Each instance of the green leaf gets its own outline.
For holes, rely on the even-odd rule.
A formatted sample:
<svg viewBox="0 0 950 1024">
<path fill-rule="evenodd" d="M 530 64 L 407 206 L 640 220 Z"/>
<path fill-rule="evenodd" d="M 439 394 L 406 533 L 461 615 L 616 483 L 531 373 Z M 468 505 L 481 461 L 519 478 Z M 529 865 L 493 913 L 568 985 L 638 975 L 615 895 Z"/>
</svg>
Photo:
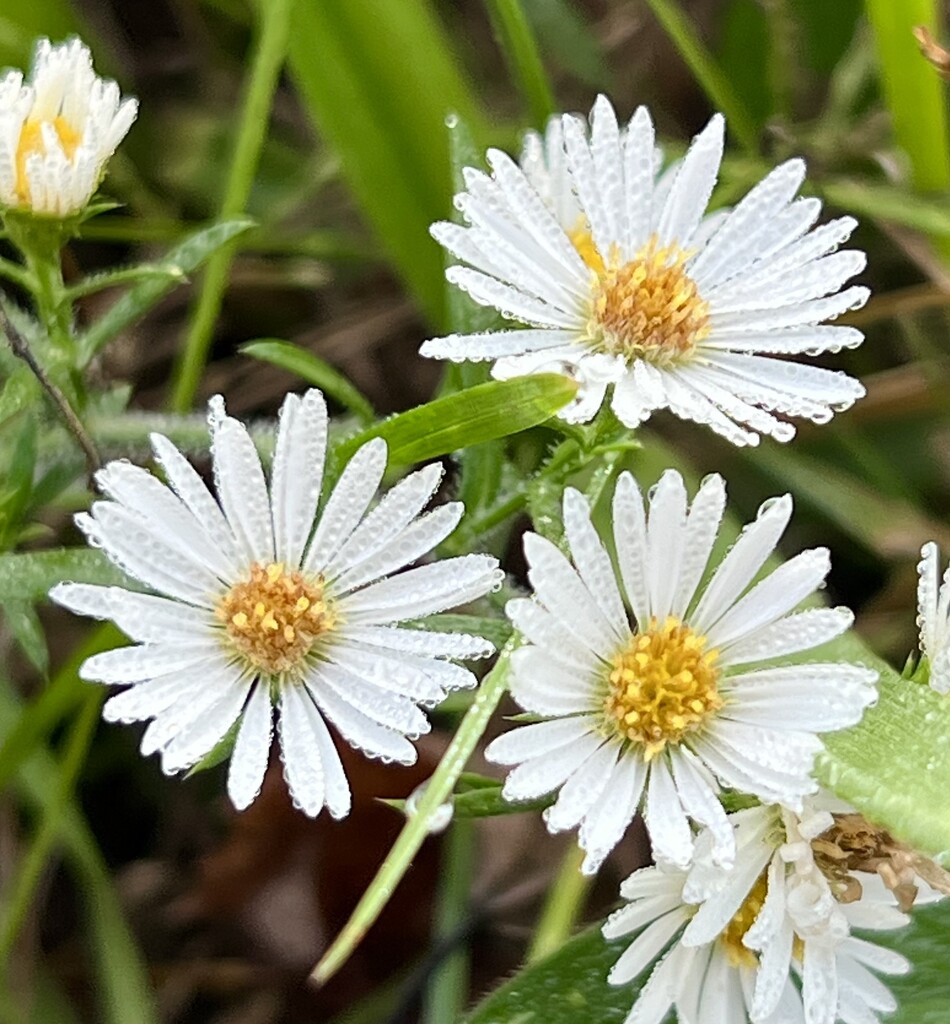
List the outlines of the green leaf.
<svg viewBox="0 0 950 1024">
<path fill-rule="evenodd" d="M 437 632 L 458 632 L 482 637 L 490 641 L 499 650 L 505 645 L 513 631 L 512 627 L 508 619 L 503 617 L 495 618 L 457 613 L 442 613 L 406 624 Z"/>
<path fill-rule="evenodd" d="M 395 416 L 341 443 L 334 454 L 340 463 L 347 461 L 362 444 L 375 437 L 383 437 L 388 443 L 390 464 L 409 464 L 430 460 L 472 445 L 513 434 L 544 422 L 567 404 L 576 395 L 577 383 L 564 376 L 553 374 L 539 374 L 506 381 L 492 381 L 434 401 Z"/>
<path fill-rule="evenodd" d="M 340 156 L 343 172 L 351 191 L 384 246 L 393 265 L 435 327 L 444 323 L 442 254 L 428 233 L 429 225 L 449 211 L 450 177 L 443 122 L 451 111 L 463 116 L 482 139 L 484 120 L 472 90 L 453 57 L 451 45 L 427 0 L 376 0 L 372 3 L 346 0 L 300 0 L 295 6 L 289 52 L 291 69 L 304 102 L 316 125 Z"/>
<path fill-rule="evenodd" d="M 828 656 L 866 664 L 881 671 L 878 703 L 866 712 L 861 722 L 851 729 L 823 736 L 827 751 L 819 756 L 816 773 L 821 781 L 843 799 L 855 805 L 869 819 L 887 828 L 897 837 L 946 866 L 950 866 L 950 816 L 935 809 L 944 807 L 950 787 L 950 699 L 926 687 L 903 679 L 892 667 L 872 653 L 858 636 L 849 634 L 829 646 Z"/>
<path fill-rule="evenodd" d="M 165 268 L 177 267 L 180 273 L 151 277 L 135 285 L 114 303 L 112 307 L 80 336 L 77 342 L 80 366 L 85 367 L 93 357 L 122 331 L 145 314 L 184 277 L 196 270 L 214 253 L 254 225 L 248 218 L 237 218 L 212 225 L 197 231 L 167 253 L 162 262 Z"/>
<path fill-rule="evenodd" d="M 375 413 L 370 403 L 346 377 L 324 360 L 305 349 L 278 339 L 259 339 L 244 344 L 238 349 L 241 353 L 279 367 L 293 374 L 322 391 L 358 416 L 364 426 L 372 423 L 375 418 Z"/>
<path fill-rule="evenodd" d="M 0 555 L 0 603 L 11 601 L 37 602 L 44 599 L 52 586 L 64 580 L 109 585 L 133 586 L 125 575 L 108 561 L 100 551 L 84 548 L 64 548 L 45 551 L 10 553 Z"/>
<path fill-rule="evenodd" d="M 29 601 L 7 600 L 2 603 L 4 621 L 32 665 L 43 676 L 47 675 L 49 664 L 49 655 L 44 631 L 33 605 Z"/>
</svg>

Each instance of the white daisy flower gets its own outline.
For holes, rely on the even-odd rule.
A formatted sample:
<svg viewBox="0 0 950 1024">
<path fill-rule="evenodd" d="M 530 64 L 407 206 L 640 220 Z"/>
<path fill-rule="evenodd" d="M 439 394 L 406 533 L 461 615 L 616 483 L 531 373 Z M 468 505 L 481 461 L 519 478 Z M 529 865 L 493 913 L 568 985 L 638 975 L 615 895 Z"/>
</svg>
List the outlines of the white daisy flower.
<svg viewBox="0 0 950 1024">
<path fill-rule="evenodd" d="M 933 542 L 928 542 L 921 550 L 921 560 L 918 566 L 919 577 L 918 592 L 918 612 L 917 623 L 919 628 L 920 652 L 929 662 L 930 686 L 939 693 L 950 693 L 950 565 L 945 572 L 941 583 L 940 578 L 940 556 L 938 546 Z"/>
<path fill-rule="evenodd" d="M 473 673 L 449 660 L 487 657 L 494 647 L 481 637 L 403 627 L 398 624 L 474 600 L 501 583 L 496 559 L 476 553 L 407 569 L 453 531 L 464 511 L 460 502 L 449 503 L 421 515 L 440 483 L 443 468 L 435 463 L 407 476 L 368 511 L 386 468 L 387 446 L 374 438 L 356 451 L 318 514 L 327 444 L 327 414 L 322 394 L 312 389 L 302 398 L 289 394 L 281 410 L 269 490 L 254 444 L 243 424 L 227 416 L 220 396 L 209 403 L 217 501 L 181 453 L 163 435 L 152 435 L 153 449 L 170 487 L 142 468 L 119 460 L 97 474 L 97 483 L 112 500 L 99 502 L 76 520 L 92 545 L 155 593 L 73 583 L 57 585 L 50 596 L 77 613 L 114 621 L 136 644 L 93 656 L 80 668 L 83 679 L 130 686 L 106 702 L 103 714 L 108 721 L 151 721 L 142 738 L 142 754 L 160 752 L 163 771 L 173 774 L 197 763 L 238 723 L 228 778 L 228 793 L 237 809 L 248 807 L 260 790 L 271 747 L 273 704 L 278 704 L 278 729 L 285 776 L 294 804 L 313 817 L 325 806 L 336 819 L 349 813 L 351 793 L 326 722 L 333 724 L 346 741 L 370 756 L 409 765 L 417 758 L 411 739 L 430 729 L 420 706 L 436 706 L 451 690 L 475 684 Z"/>
<path fill-rule="evenodd" d="M 634 428 L 659 408 L 707 425 L 736 444 L 755 444 L 761 432 L 785 442 L 795 430 L 773 412 L 825 422 L 864 394 L 862 384 L 846 375 L 779 357 L 835 351 L 861 343 L 859 330 L 822 323 L 866 302 L 868 289 L 842 286 L 866 265 L 863 252 L 835 250 L 851 235 L 856 221 L 846 216 L 812 230 L 822 205 L 816 198 L 795 198 L 806 172 L 800 159 L 778 166 L 727 214 L 705 214 L 722 157 L 724 121 L 716 114 L 682 160 L 660 174 L 652 120 L 641 107 L 622 131 L 610 102 L 601 95 L 593 107 L 589 135 L 584 120 L 565 115 L 559 132 L 549 127 L 544 143 L 529 137 L 522 168 L 499 150 L 487 152 L 492 176 L 468 168 L 465 189 L 454 201 L 468 224 L 437 223 L 432 235 L 465 265 L 450 267 L 446 277 L 477 301 L 526 326 L 472 335 L 452 335 L 427 341 L 420 351 L 431 358 L 493 360 L 492 374 L 502 379 L 567 365 L 584 384 L 583 396 L 564 415 L 575 423 L 589 420 L 602 404 L 608 385 L 613 387 L 611 406 L 622 423 Z M 565 163 L 577 198 L 572 205 L 564 187 Z"/>
<path fill-rule="evenodd" d="M 720 476 L 707 477 L 689 508 L 682 476 L 668 470 L 651 491 L 648 514 L 633 476 L 621 474 L 613 500 L 613 540 L 628 607 L 624 603 L 611 558 L 592 524 L 586 499 L 570 488 L 564 494 L 564 527 L 574 565 L 550 541 L 529 532 L 524 543 L 534 598 L 509 601 L 506 614 L 529 642 L 513 654 L 511 692 L 523 709 L 546 720 L 514 729 L 491 743 L 486 754 L 497 763 L 518 766 L 508 775 L 503 793 L 510 801 L 530 800 L 559 789 L 558 799 L 544 814 L 551 832 L 580 826 L 579 843 L 587 853 L 583 870 L 593 873 L 621 838 L 641 804 L 656 855 L 686 868 L 694 845 L 689 820 L 713 830 L 717 863 L 728 866 L 734 855 L 733 835 L 718 798 L 719 784 L 797 809 L 816 785 L 810 774 L 822 734 L 853 725 L 875 698 L 877 671 L 845 663 L 761 664 L 812 648 L 846 631 L 853 619 L 848 608 L 793 610 L 823 584 L 830 565 L 826 548 L 804 551 L 754 584 L 788 524 L 793 505 L 789 495 L 768 502 L 702 586 L 725 506 L 725 486 Z"/>
<path fill-rule="evenodd" d="M 911 968 L 904 956 L 852 935 L 850 929 L 887 930 L 903 927 L 909 920 L 875 874 L 854 870 L 850 863 L 827 856 L 826 849 L 840 850 L 838 820 L 828 812 L 808 807 L 803 818 L 775 806 L 754 808 L 729 815 L 738 842 L 735 868 L 724 874 L 708 855 L 714 840 L 707 832 L 700 835 L 695 866 L 688 872 L 667 865 L 637 870 L 620 888 L 628 904 L 609 918 L 602 931 L 608 940 L 639 933 L 613 967 L 608 980 L 617 986 L 633 981 L 668 950 L 650 974 L 627 1019 L 628 1024 L 659 1024 L 674 1006 L 679 1024 L 833 1024 L 839 1018 L 851 1024 L 874 1024 L 898 1006 L 892 994 L 868 968 L 887 974 L 905 973 Z M 791 978 L 800 977 L 801 990 Z"/>
<path fill-rule="evenodd" d="M 38 42 L 29 81 L 24 82 L 22 72 L 10 71 L 0 81 L 0 206 L 24 209 L 36 214 L 64 217 L 77 213 L 87 205 L 104 174 L 106 162 L 127 133 L 137 114 L 137 100 L 121 98 L 117 84 L 94 74 L 90 50 L 77 37 L 55 46 L 46 38 Z"/>
</svg>

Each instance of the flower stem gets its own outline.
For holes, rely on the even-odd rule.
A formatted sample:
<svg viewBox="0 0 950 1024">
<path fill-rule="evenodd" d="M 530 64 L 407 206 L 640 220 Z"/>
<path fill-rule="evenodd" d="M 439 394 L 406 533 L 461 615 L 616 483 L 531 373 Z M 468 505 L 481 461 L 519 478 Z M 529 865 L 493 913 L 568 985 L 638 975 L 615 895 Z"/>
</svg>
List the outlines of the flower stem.
<svg viewBox="0 0 950 1024">
<path fill-rule="evenodd" d="M 426 787 L 425 792 L 412 819 L 407 821 L 373 881 L 366 890 L 350 918 L 310 975 L 314 984 L 323 985 L 341 968 L 377 918 L 406 872 L 429 832 L 428 823 L 434 813 L 450 798 L 456 782 L 468 761 L 507 688 L 510 655 L 521 640 L 513 636 L 503 650 L 495 666 L 483 679 L 473 702 Z"/>
<path fill-rule="evenodd" d="M 470 819 L 456 819 L 446 834 L 442 856 L 442 869 L 434 925 L 433 943 L 446 941 L 456 936 L 469 908 L 469 893 L 473 864 L 474 842 L 474 821 Z M 465 1006 L 468 989 L 469 957 L 467 949 L 459 947 L 449 953 L 431 977 L 426 994 L 422 1020 L 424 1024 L 443 1024 L 457 1020 Z"/>
<path fill-rule="evenodd" d="M 220 220 L 226 220 L 245 212 L 269 122 L 269 114 L 280 71 L 284 61 L 289 34 L 290 16 L 293 0 L 267 0 L 256 5 L 260 20 L 259 34 L 253 60 L 220 213 Z M 191 321 L 182 356 L 175 370 L 170 406 L 174 411 L 186 411 L 192 405 L 208 355 L 215 323 L 219 314 L 235 249 L 233 243 L 221 248 L 208 260 L 200 295 Z"/>
<path fill-rule="evenodd" d="M 532 963 L 557 950 L 570 936 L 582 911 L 593 877 L 583 875 L 580 870 L 584 857 L 584 852 L 577 844 L 572 844 L 562 861 L 558 874 L 552 884 L 527 956 L 528 963 Z"/>
</svg>

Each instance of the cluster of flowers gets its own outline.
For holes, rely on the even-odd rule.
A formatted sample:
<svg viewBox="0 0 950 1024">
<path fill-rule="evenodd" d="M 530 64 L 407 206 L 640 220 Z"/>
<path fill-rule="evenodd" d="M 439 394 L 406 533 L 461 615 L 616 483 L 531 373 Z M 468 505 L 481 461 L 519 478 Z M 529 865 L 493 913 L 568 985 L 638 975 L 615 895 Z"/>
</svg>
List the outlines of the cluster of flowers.
<svg viewBox="0 0 950 1024">
<path fill-rule="evenodd" d="M 580 491 L 563 492 L 564 549 L 532 532 L 523 538 L 532 595 L 508 602 L 506 613 L 523 642 L 511 655 L 513 697 L 536 720 L 505 733 L 487 748 L 490 760 L 510 767 L 503 793 L 511 802 L 558 794 L 543 816 L 550 832 L 578 828 L 586 872 L 595 872 L 642 812 L 657 861 L 623 883 L 624 906 L 603 927 L 607 938 L 636 935 L 613 969 L 610 982 L 625 985 L 655 965 L 628 1017 L 630 1024 L 658 1024 L 674 1006 L 681 1024 L 873 1023 L 895 1003 L 875 974 L 905 971 L 905 959 L 850 933 L 900 926 L 911 901 L 934 898 L 921 860 L 817 788 L 811 773 L 825 733 L 853 726 L 876 697 L 877 672 L 860 665 L 799 658 L 850 628 L 850 610 L 807 605 L 830 571 L 829 551 L 817 548 L 770 566 L 793 509 L 789 495 L 768 501 L 723 556 L 717 550 L 727 498 L 720 476 L 706 478 L 690 503 L 682 476 L 668 470 L 645 497 L 629 472 L 618 477 L 606 541 Z M 269 481 L 248 431 L 213 398 L 209 416 L 216 497 L 167 437 L 151 437 L 164 480 L 128 462 L 111 462 L 96 477 L 105 498 L 76 519 L 88 539 L 142 587 L 59 584 L 51 597 L 76 613 L 114 621 L 134 643 L 87 659 L 82 678 L 123 688 L 103 706 L 107 721 L 146 721 L 142 754 L 159 753 L 166 774 L 186 770 L 231 736 L 228 795 L 239 810 L 256 799 L 268 764 L 275 714 L 285 777 L 294 803 L 307 814 L 347 815 L 351 793 L 328 723 L 351 745 L 384 760 L 412 764 L 429 708 L 477 680 L 459 661 L 491 657 L 494 647 L 480 636 L 438 631 L 417 620 L 477 600 L 503 582 L 496 558 L 476 553 L 418 564 L 455 529 L 465 511 L 458 501 L 424 512 L 443 480 L 438 464 L 408 474 L 374 504 L 388 461 L 380 438 L 361 446 L 330 489 L 325 478 L 329 420 L 322 394 L 314 390 L 283 401 Z M 588 123 L 572 115 L 552 121 L 544 137 L 529 134 L 521 163 L 490 150 L 491 175 L 470 169 L 456 205 L 465 222 L 437 224 L 432 233 L 464 263 L 447 271 L 449 280 L 520 325 L 492 332 L 429 340 L 422 354 L 449 359 L 491 359 L 496 378 L 554 370 L 578 379 L 578 398 L 562 415 L 575 423 L 593 419 L 611 387 L 611 407 L 621 423 L 634 428 L 661 407 L 706 425 L 739 445 L 794 435 L 781 413 L 823 422 L 864 394 L 860 384 L 845 375 L 787 359 L 858 345 L 859 331 L 822 323 L 865 302 L 866 289 L 842 285 L 865 266 L 862 252 L 837 250 L 856 225 L 847 216 L 817 227 L 819 200 L 795 197 L 805 174 L 801 160 L 781 164 L 730 211 L 706 212 L 723 153 L 723 118 L 715 116 L 682 159 L 664 169 L 650 117 L 642 108 L 621 128 L 608 100 L 599 98 Z M 41 49 L 30 86 L 13 73 L 0 84 L 0 203 L 61 216 L 86 204 L 136 108 L 92 75 L 88 52 L 77 42 Z M 928 544 L 920 570 L 920 637 L 935 689 L 950 691 L 950 581 L 939 582 L 937 549 Z"/>
</svg>

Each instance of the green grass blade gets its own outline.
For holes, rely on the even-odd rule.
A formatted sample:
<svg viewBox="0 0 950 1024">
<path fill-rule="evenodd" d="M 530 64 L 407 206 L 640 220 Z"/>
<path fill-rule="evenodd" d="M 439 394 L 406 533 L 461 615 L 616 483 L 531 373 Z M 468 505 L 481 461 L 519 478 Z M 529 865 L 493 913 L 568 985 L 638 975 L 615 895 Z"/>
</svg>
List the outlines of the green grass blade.
<svg viewBox="0 0 950 1024">
<path fill-rule="evenodd" d="M 405 465 L 437 458 L 464 448 L 513 434 L 544 422 L 567 404 L 576 395 L 577 383 L 558 374 L 538 374 L 505 381 L 491 381 L 433 401 L 383 421 L 338 445 L 334 453 L 338 464 L 347 461 L 362 444 L 375 437 L 383 437 L 389 445 L 389 463 Z"/>
<path fill-rule="evenodd" d="M 713 106 L 724 114 L 731 132 L 746 151 L 755 152 L 758 148 L 758 135 L 754 120 L 733 88 L 731 83 L 699 36 L 696 30 L 676 0 L 645 0 L 668 35 L 682 58 L 706 94 Z"/>
<path fill-rule="evenodd" d="M 393 266 L 435 328 L 445 323 L 441 251 L 428 234 L 429 223 L 448 214 L 450 194 L 449 156 L 445 142 L 444 118 L 452 111 L 463 117 L 480 140 L 484 140 L 484 118 L 470 87 L 452 56 L 450 44 L 427 0 L 300 0 L 295 8 L 289 56 L 291 68 L 305 106 L 326 140 L 339 154 L 345 178 L 364 215 L 375 230 Z"/>
<path fill-rule="evenodd" d="M 123 911 L 107 867 L 93 835 L 74 802 L 69 801 L 62 816 L 60 836 L 68 859 L 80 881 L 89 923 L 89 932 L 99 976 L 99 1000 L 102 1012 L 97 1018 L 105 1024 L 158 1024 L 158 1015 L 140 952 L 124 918 Z M 57 768 L 48 751 L 36 751 L 21 765 L 18 777 L 18 791 L 26 803 L 36 809 L 42 809 L 52 800 L 57 782 Z M 23 706 L 4 679 L 0 679 L 0 740 L 6 740 L 14 723 L 23 712 Z"/>
<path fill-rule="evenodd" d="M 532 122 L 537 129 L 543 129 L 547 121 L 556 109 L 553 94 L 531 29 L 519 0 L 487 0 L 487 6 L 495 34 L 511 71 L 529 107 Z"/>
<path fill-rule="evenodd" d="M 513 639 L 502 652 L 495 666 L 482 680 L 473 702 L 452 739 L 438 766 L 428 781 L 415 815 L 406 822 L 385 860 L 344 927 L 314 969 L 310 977 L 318 984 L 325 984 L 344 964 L 378 916 L 411 864 L 428 834 L 428 823 L 432 815 L 450 798 L 456 782 L 466 765 L 507 688 L 510 654 L 517 642 Z"/>
<path fill-rule="evenodd" d="M 934 0 L 866 0 L 866 11 L 873 31 L 884 95 L 891 115 L 896 141 L 909 158 L 912 184 L 920 191 L 941 191 L 950 187 L 950 163 L 945 88 L 934 70 L 920 54 L 912 30 L 916 25 L 924 25 L 939 38 L 941 23 L 941 5 Z"/>
<path fill-rule="evenodd" d="M 236 218 L 201 229 L 190 235 L 168 252 L 159 265 L 174 268 L 175 272 L 141 281 L 119 299 L 77 339 L 79 364 L 83 367 L 123 330 L 143 316 L 186 275 L 192 273 L 223 246 L 252 227 L 254 222 L 244 218 Z"/>
<path fill-rule="evenodd" d="M 328 363 L 307 350 L 278 339 L 259 339 L 240 346 L 239 351 L 243 354 L 270 363 L 298 376 L 307 383 L 319 389 L 355 414 L 364 426 L 372 423 L 375 418 L 375 413 L 369 401 L 347 378 Z"/>
<path fill-rule="evenodd" d="M 258 5 L 258 32 L 220 212 L 221 220 L 234 218 L 243 213 L 246 208 L 269 123 L 272 99 L 286 54 L 293 0 L 268 0 Z M 208 354 L 215 325 L 226 288 L 234 247 L 232 243 L 221 248 L 209 259 L 197 304 L 193 313 L 183 352 L 175 370 L 170 405 L 176 411 L 186 411 L 192 404 Z"/>
</svg>

